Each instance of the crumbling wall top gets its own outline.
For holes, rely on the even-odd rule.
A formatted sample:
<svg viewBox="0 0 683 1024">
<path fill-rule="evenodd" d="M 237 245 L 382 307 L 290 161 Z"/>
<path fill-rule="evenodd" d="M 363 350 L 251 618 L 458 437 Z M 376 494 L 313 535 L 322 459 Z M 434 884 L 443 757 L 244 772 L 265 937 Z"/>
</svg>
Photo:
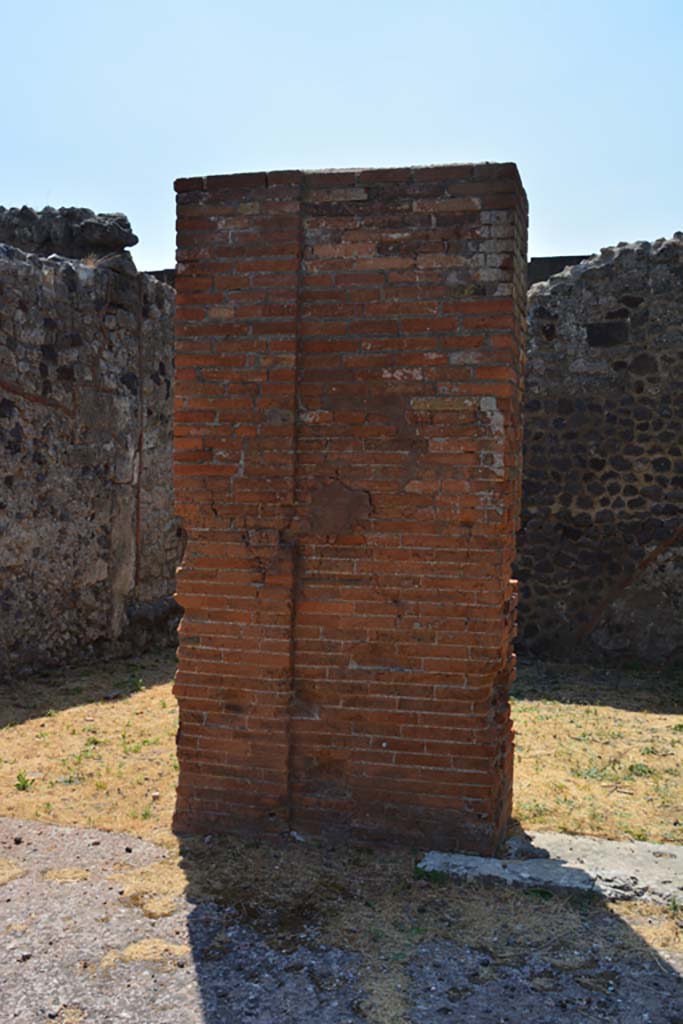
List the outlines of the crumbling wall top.
<svg viewBox="0 0 683 1024">
<path fill-rule="evenodd" d="M 85 208 L 65 207 L 57 209 L 50 207 L 37 211 L 27 206 L 7 208 L 0 206 L 0 241 L 30 253 L 46 256 L 54 254 L 80 259 L 93 255 L 98 256 L 122 251 L 138 242 L 127 217 L 121 213 L 95 214 L 92 210 Z"/>
</svg>

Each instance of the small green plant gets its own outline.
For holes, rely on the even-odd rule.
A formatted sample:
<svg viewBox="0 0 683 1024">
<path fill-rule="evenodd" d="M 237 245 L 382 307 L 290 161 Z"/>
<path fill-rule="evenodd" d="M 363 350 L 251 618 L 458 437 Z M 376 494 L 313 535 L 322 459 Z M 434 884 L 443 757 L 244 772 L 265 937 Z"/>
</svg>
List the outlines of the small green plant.
<svg viewBox="0 0 683 1024">
<path fill-rule="evenodd" d="M 547 902 L 553 900 L 555 897 L 552 891 L 539 887 L 532 887 L 527 890 L 529 895 L 539 900 Z"/>
<path fill-rule="evenodd" d="M 579 778 L 602 781 L 608 777 L 609 768 L 606 766 L 591 765 L 590 767 L 583 769 L 576 769 L 572 770 L 572 774 Z"/>
<path fill-rule="evenodd" d="M 435 885 L 444 885 L 449 881 L 450 877 L 447 872 L 436 870 L 426 870 L 417 865 L 414 868 L 413 876 L 415 880 L 426 881 Z"/>
<path fill-rule="evenodd" d="M 28 777 L 23 769 L 18 772 L 16 779 L 15 788 L 19 791 L 27 791 L 31 789 L 34 784 L 34 779 Z"/>
<path fill-rule="evenodd" d="M 59 778 L 57 781 L 62 784 L 69 785 L 76 785 L 81 784 L 82 780 L 80 776 L 71 772 L 69 775 Z"/>
<path fill-rule="evenodd" d="M 150 804 L 143 810 L 141 814 L 141 818 L 145 820 L 149 820 L 152 816 L 152 808 Z"/>
<path fill-rule="evenodd" d="M 132 692 L 138 692 L 145 689 L 145 684 L 142 677 L 133 673 L 131 673 L 126 681 L 126 687 Z"/>
<path fill-rule="evenodd" d="M 132 753 L 139 753 L 142 748 L 142 744 L 139 742 L 131 742 L 129 738 L 128 733 L 124 730 L 121 735 L 122 750 L 125 756 Z"/>
<path fill-rule="evenodd" d="M 632 838 L 639 841 L 646 841 L 649 839 L 649 835 L 646 829 L 637 827 L 635 828 L 626 828 L 625 830 L 628 835 Z"/>
<path fill-rule="evenodd" d="M 519 805 L 520 813 L 534 819 L 542 818 L 548 815 L 550 808 L 540 800 L 520 800 Z"/>
<path fill-rule="evenodd" d="M 86 739 L 83 749 L 77 754 L 73 756 L 73 763 L 77 765 L 80 764 L 83 759 L 91 757 L 95 754 L 95 750 L 102 742 L 96 735 L 89 735 Z M 66 760 L 63 759 L 63 763 L 66 764 Z"/>
<path fill-rule="evenodd" d="M 639 777 L 650 776 L 656 774 L 656 771 L 643 763 L 634 763 L 629 766 L 628 773 L 628 777 L 632 778 Z"/>
</svg>

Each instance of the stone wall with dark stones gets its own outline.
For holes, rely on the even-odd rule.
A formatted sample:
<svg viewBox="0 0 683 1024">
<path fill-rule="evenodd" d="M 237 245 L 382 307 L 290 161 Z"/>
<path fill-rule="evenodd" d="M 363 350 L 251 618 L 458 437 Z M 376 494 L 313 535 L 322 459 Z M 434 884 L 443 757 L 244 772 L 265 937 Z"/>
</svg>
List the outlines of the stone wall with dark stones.
<svg viewBox="0 0 683 1024">
<path fill-rule="evenodd" d="M 519 647 L 543 655 L 578 658 L 625 657 L 655 662 L 683 660 L 683 233 L 672 239 L 615 246 L 530 289 L 525 426 L 523 518 L 518 543 L 517 572 L 520 580 Z"/>
<path fill-rule="evenodd" d="M 588 253 L 583 255 L 532 257 L 527 263 L 527 282 L 529 289 L 532 285 L 546 280 L 552 276 L 561 273 L 568 266 L 575 265 L 591 257 Z"/>
<path fill-rule="evenodd" d="M 121 251 L 137 243 L 138 238 L 132 231 L 128 218 L 123 213 L 97 214 L 86 208 L 58 208 L 46 207 L 40 212 L 26 206 L 19 208 L 7 208 L 0 206 L 0 242 L 28 252 L 46 256 L 56 254 L 74 258 L 107 255 Z"/>
<path fill-rule="evenodd" d="M 43 258 L 0 243 L 0 680 L 96 652 L 120 652 L 172 634 L 175 625 L 174 574 L 181 539 L 172 510 L 171 464 L 174 339 L 174 290 L 135 268 L 129 253 L 117 252 L 83 261 L 59 257 Z"/>
<path fill-rule="evenodd" d="M 0 259 L 0 679 L 99 651 L 115 653 L 174 636 L 178 608 L 172 598 L 181 538 L 172 510 L 172 444 L 173 270 L 139 275 L 126 248 L 137 241 L 124 214 L 97 215 L 86 209 L 0 209 Z M 683 236 L 669 240 L 609 248 L 531 289 L 526 394 L 523 523 L 518 542 L 520 651 L 555 657 L 635 657 L 648 662 L 682 660 L 683 644 Z"/>
</svg>

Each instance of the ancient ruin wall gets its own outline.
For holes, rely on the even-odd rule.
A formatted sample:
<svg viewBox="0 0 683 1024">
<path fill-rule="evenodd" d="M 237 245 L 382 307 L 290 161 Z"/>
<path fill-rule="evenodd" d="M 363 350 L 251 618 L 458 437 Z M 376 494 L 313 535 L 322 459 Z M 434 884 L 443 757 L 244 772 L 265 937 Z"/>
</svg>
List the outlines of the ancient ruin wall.
<svg viewBox="0 0 683 1024">
<path fill-rule="evenodd" d="M 529 294 L 529 333 L 526 390 L 523 519 L 517 568 L 520 583 L 520 642 L 523 650 L 560 657 L 629 656 L 653 662 L 683 658 L 683 234 L 672 239 L 616 246 L 532 288 Z"/>
<path fill-rule="evenodd" d="M 177 829 L 336 832 L 492 852 L 508 820 L 511 788 L 511 737 L 507 697 L 513 664 L 514 588 L 509 579 L 519 499 L 521 345 L 526 297 L 526 204 L 515 166 L 510 164 L 317 173 L 286 172 L 189 179 L 178 182 L 176 506 L 189 535 L 177 591 L 184 610 L 176 691 L 180 707 Z"/>
<path fill-rule="evenodd" d="M 90 209 L 69 207 L 56 209 L 49 206 L 39 211 L 26 206 L 7 208 L 0 206 L 0 242 L 27 252 L 48 256 L 55 254 L 77 259 L 106 256 L 122 251 L 138 242 L 137 236 L 133 233 L 127 217 L 122 213 L 106 214 L 97 214 Z"/>
<path fill-rule="evenodd" d="M 137 271 L 128 254 L 118 253 L 90 263 L 55 257 L 46 259 L 0 244 L 0 678 L 5 678 L 57 663 L 95 649 L 124 650 L 130 642 L 144 641 L 157 629 L 162 632 L 173 611 L 174 572 L 178 550 L 178 532 L 172 509 L 171 467 L 174 290 Z"/>
</svg>

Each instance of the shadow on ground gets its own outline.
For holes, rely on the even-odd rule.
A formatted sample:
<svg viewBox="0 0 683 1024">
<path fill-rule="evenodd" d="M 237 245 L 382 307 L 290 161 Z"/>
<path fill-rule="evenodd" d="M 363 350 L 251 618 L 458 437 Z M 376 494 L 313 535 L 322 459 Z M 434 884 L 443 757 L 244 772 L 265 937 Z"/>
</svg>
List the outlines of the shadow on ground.
<svg viewBox="0 0 683 1024">
<path fill-rule="evenodd" d="M 593 899 L 560 897 L 544 890 L 522 891 L 455 882 L 443 876 L 417 873 L 412 851 L 323 846 L 286 839 L 268 844 L 181 838 L 181 868 L 175 853 L 126 834 L 0 818 L 0 931 L 3 941 L 0 976 L 5 1021 L 95 1024 L 130 1021 L 140 1024 L 430 1024 L 592 1024 L 679 1024 L 683 1018 L 680 931 L 672 911 L 640 904 L 610 905 Z"/>
<path fill-rule="evenodd" d="M 138 656 L 90 665 L 43 671 L 32 676 L 0 682 L 0 728 L 86 704 L 113 701 L 127 697 L 141 689 L 167 683 L 175 671 L 176 658 L 174 649 L 162 648 Z"/>
<path fill-rule="evenodd" d="M 602 668 L 566 663 L 555 663 L 520 657 L 518 661 L 518 675 L 512 691 L 515 700 L 541 700 L 566 704 L 601 705 L 624 710 L 665 714 L 683 713 L 683 668 L 644 669 L 626 666 L 622 668 Z"/>
<path fill-rule="evenodd" d="M 683 985 L 677 969 L 683 963 L 682 926 L 674 911 L 643 904 L 611 905 L 598 897 L 560 895 L 541 889 L 526 891 L 479 883 L 459 883 L 443 875 L 419 871 L 414 851 L 331 846 L 285 839 L 274 843 L 246 842 L 235 839 L 181 837 L 181 865 L 187 880 L 186 895 L 193 907 L 189 915 L 189 935 L 206 1024 L 223 1024 L 228 1021 L 342 1024 L 434 1024 L 489 1024 L 547 1024 L 551 1021 L 680 1024 L 683 1020 Z"/>
</svg>

